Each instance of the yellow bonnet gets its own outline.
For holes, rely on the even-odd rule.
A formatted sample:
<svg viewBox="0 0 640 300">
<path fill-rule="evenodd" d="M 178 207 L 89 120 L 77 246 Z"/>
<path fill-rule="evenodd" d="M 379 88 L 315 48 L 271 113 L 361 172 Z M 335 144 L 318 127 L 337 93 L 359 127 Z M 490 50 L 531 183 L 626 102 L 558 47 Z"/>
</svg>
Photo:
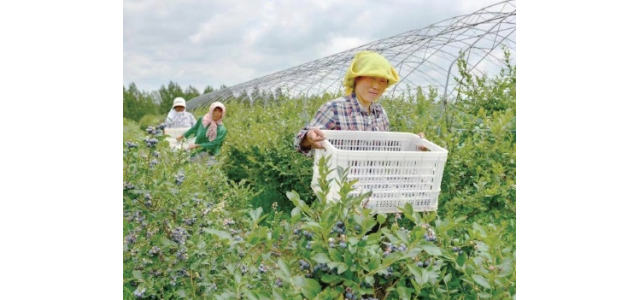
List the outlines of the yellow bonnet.
<svg viewBox="0 0 640 300">
<path fill-rule="evenodd" d="M 399 82 L 399 77 L 395 69 L 386 58 L 377 53 L 369 51 L 361 51 L 356 54 L 349 68 L 346 73 L 344 81 L 344 85 L 346 89 L 346 95 L 350 95 L 353 91 L 355 78 L 361 76 L 367 76 L 387 78 L 388 82 L 387 87 Z"/>
</svg>

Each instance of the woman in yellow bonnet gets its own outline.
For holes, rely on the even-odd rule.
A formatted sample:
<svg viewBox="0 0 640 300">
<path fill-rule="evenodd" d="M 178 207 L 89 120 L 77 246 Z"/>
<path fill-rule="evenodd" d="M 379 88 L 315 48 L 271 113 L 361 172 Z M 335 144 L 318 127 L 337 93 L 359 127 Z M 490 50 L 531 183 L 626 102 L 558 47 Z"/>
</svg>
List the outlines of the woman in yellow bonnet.
<svg viewBox="0 0 640 300">
<path fill-rule="evenodd" d="M 297 135 L 294 142 L 296 149 L 302 153 L 309 154 L 310 149 L 323 149 L 322 142 L 325 138 L 321 130 L 382 131 L 389 131 L 389 119 L 384 109 L 376 100 L 384 93 L 386 89 L 399 81 L 399 77 L 395 69 L 386 58 L 377 53 L 369 51 L 361 51 L 356 54 L 344 78 L 345 96 L 329 101 L 320 107 L 314 117 Z"/>
</svg>

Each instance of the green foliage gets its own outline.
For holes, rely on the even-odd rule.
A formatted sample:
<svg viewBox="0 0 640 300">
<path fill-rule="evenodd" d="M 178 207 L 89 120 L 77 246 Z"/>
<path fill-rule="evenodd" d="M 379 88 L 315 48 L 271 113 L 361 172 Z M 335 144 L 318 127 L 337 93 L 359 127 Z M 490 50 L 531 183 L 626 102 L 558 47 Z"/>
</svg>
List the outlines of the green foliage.
<svg viewBox="0 0 640 300">
<path fill-rule="evenodd" d="M 300 190 L 303 195 L 311 199 L 312 192 L 309 187 L 312 173 L 312 160 L 296 152 L 293 146 L 294 135 L 304 124 L 287 116 L 299 113 L 295 102 L 289 101 L 279 105 L 257 106 L 246 111 L 240 106 L 228 105 L 228 110 L 224 121 L 227 127 L 234 130 L 222 150 L 226 165 L 226 171 L 230 179 L 234 181 L 246 180 L 259 194 L 251 201 L 255 207 L 260 207 L 266 212 L 270 212 L 273 207 L 279 207 L 289 212 L 293 207 L 286 197 L 286 191 L 295 190 Z M 237 109 L 242 109 L 243 114 L 237 114 Z"/>
<path fill-rule="evenodd" d="M 131 83 L 128 90 L 123 86 L 123 117 L 132 120 L 137 121 L 141 119 L 145 114 L 153 114 L 157 113 L 157 106 L 155 105 L 151 96 L 149 93 L 139 91 L 134 83 Z"/>
<path fill-rule="evenodd" d="M 186 99 L 185 96 L 185 92 L 181 88 L 179 84 L 172 81 L 165 87 L 163 84 L 158 91 L 160 95 L 160 101 L 159 105 L 160 111 L 164 111 L 168 112 L 172 107 L 174 99 L 178 97 L 182 97 Z"/>
<path fill-rule="evenodd" d="M 154 115 L 148 114 L 150 115 L 145 115 L 140 119 L 139 124 L 139 128 L 144 130 L 150 126 L 154 127 L 158 124 L 164 122 L 165 118 L 165 116 L 161 115 Z"/>
<path fill-rule="evenodd" d="M 288 216 L 276 208 L 269 219 L 261 208 L 243 210 L 243 200 L 251 196 L 248 189 L 227 182 L 221 169 L 186 163 L 184 152 L 171 153 L 161 141 L 155 147 L 124 147 L 123 209 L 124 213 L 123 284 L 123 298 L 168 299 L 335 299 L 354 294 L 358 297 L 384 299 L 441 299 L 478 298 L 508 299 L 515 295 L 515 249 L 503 242 L 504 226 L 465 223 L 463 219 L 440 218 L 434 213 L 414 212 L 410 205 L 405 206 L 403 217 L 410 226 L 401 228 L 396 215 L 374 214 L 360 203 L 369 195 L 347 196 L 355 182 L 346 181 L 346 170 L 338 170 L 341 188 L 339 199 L 332 200 L 322 196 L 328 192 L 327 165 L 321 161 L 320 197 L 309 205 L 294 191 L 286 193 L 294 208 Z"/>
<path fill-rule="evenodd" d="M 508 66 L 496 79 L 461 71 L 459 97 L 453 101 L 437 101 L 438 95 L 433 88 L 412 90 L 398 97 L 380 99 L 390 118 L 392 131 L 425 132 L 426 138 L 449 151 L 436 212 L 415 212 L 410 205 L 404 207 L 401 214 L 376 214 L 361 205 L 368 195 L 350 196 L 354 182 L 347 181 L 347 170 L 338 169 L 338 182 L 342 188 L 337 199 L 327 199 L 329 168 L 321 162 L 318 195 L 310 187 L 313 160 L 293 150 L 293 138 L 323 102 L 336 98 L 339 93 L 304 99 L 289 99 L 282 94 L 267 102 L 250 103 L 241 99 L 229 101 L 224 121 L 229 134 L 217 163 L 211 167 L 188 162 L 188 152 L 170 150 L 157 126 L 163 119 L 150 114 L 144 127 L 134 119 L 124 119 L 123 171 L 123 299 L 342 299 L 354 294 L 359 299 L 512 299 L 516 292 L 516 212 L 515 67 Z M 156 128 L 151 133 L 144 130 L 149 126 Z M 207 110 L 194 112 L 197 118 Z"/>
</svg>

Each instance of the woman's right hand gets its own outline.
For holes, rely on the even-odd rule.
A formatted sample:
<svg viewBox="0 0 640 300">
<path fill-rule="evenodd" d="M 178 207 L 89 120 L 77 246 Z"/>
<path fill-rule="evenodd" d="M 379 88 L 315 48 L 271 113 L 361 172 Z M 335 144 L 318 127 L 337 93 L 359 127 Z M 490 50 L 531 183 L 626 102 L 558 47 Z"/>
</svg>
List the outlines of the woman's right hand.
<svg viewBox="0 0 640 300">
<path fill-rule="evenodd" d="M 176 137 L 176 140 L 179 141 L 183 139 L 183 135 L 178 135 L 180 136 Z"/>
<path fill-rule="evenodd" d="M 322 143 L 326 138 L 321 129 L 317 128 L 311 128 L 307 133 L 304 138 L 303 141 L 302 146 L 306 148 L 320 149 L 324 149 L 324 147 Z"/>
</svg>

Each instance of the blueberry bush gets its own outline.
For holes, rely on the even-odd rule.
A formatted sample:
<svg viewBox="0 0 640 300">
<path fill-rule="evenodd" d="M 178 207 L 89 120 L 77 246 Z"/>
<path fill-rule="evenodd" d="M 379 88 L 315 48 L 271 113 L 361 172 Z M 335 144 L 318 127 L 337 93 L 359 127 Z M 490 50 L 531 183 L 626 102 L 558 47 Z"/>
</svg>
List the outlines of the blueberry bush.
<svg viewBox="0 0 640 300">
<path fill-rule="evenodd" d="M 163 124 L 153 124 L 141 130 L 138 122 L 123 120 L 123 299 L 516 299 L 515 193 L 515 66 L 509 66 L 499 77 L 489 78 L 460 72 L 460 98 L 446 103 L 438 100 L 434 90 L 417 90 L 394 99 L 386 98 L 380 100 L 390 116 L 392 129 L 396 131 L 424 132 L 428 139 L 449 150 L 437 212 L 417 212 L 408 204 L 397 214 L 374 213 L 367 204 L 368 194 L 352 195 L 353 183 L 346 178 L 347 170 L 338 169 L 340 190 L 338 199 L 328 199 L 327 165 L 320 161 L 320 192 L 314 194 L 310 187 L 313 160 L 293 150 L 293 137 L 321 104 L 335 95 L 327 95 L 302 102 L 295 99 L 251 106 L 231 101 L 224 121 L 229 133 L 217 163 L 212 166 L 189 162 L 189 151 L 172 151 L 162 132 Z M 196 118 L 205 113 L 197 110 Z"/>
</svg>

